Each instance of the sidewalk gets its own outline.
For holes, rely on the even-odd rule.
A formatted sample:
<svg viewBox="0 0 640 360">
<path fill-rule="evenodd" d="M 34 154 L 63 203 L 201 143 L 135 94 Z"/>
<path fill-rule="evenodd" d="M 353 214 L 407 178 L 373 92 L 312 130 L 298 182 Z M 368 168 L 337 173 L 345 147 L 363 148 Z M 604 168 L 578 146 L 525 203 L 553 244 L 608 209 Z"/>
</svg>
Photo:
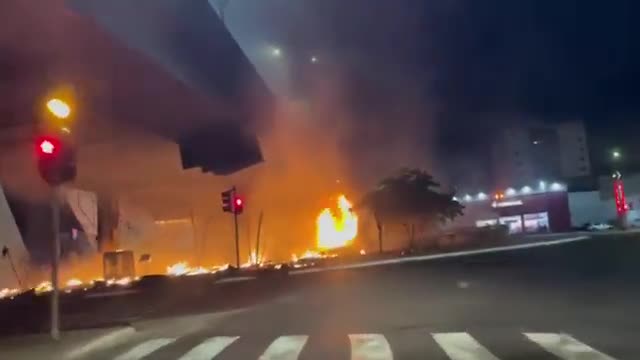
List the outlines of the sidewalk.
<svg viewBox="0 0 640 360">
<path fill-rule="evenodd" d="M 76 330 L 61 333 L 60 341 L 53 341 L 48 334 L 25 335 L 0 339 L 0 353 L 3 359 L 66 359 L 71 360 L 79 358 L 99 348 L 112 346 L 129 338 L 136 330 L 132 327 L 115 327 L 115 328 Z"/>
</svg>

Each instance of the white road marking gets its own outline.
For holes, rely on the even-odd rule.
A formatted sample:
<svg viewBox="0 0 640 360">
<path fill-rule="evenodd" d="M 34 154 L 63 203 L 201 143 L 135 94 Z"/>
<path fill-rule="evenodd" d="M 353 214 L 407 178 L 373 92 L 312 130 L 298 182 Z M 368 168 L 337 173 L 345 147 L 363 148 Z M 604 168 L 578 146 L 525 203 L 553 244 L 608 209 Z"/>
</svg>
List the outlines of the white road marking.
<svg viewBox="0 0 640 360">
<path fill-rule="evenodd" d="M 496 356 L 491 353 L 471 336 L 467 333 L 463 332 L 457 333 L 438 333 L 432 334 L 433 338 L 448 356 L 452 360 L 499 360 Z"/>
<path fill-rule="evenodd" d="M 567 360 L 615 360 L 615 359 L 598 351 L 566 334 L 546 333 L 523 333 L 527 338 L 536 343 L 549 352 L 562 359 Z"/>
<path fill-rule="evenodd" d="M 291 336 L 281 336 L 271 343 L 264 353 L 260 356 L 259 360 L 296 360 L 306 343 L 308 338 L 306 335 L 295 335 Z"/>
<path fill-rule="evenodd" d="M 159 338 L 155 339 L 148 340 L 136 346 L 127 352 L 120 355 L 113 360 L 138 360 L 167 345 L 172 343 L 177 339 L 173 338 Z"/>
<path fill-rule="evenodd" d="M 220 336 L 210 338 L 201 343 L 179 358 L 179 360 L 210 360 L 216 356 L 220 353 L 240 337 L 232 337 Z"/>
<path fill-rule="evenodd" d="M 92 340 L 78 348 L 74 348 L 67 353 L 65 358 L 70 360 L 83 357 L 92 352 L 117 345 L 118 343 L 127 341 L 135 333 L 135 329 L 132 327 L 125 327 L 112 330 L 106 334 Z"/>
<path fill-rule="evenodd" d="M 352 264 L 323 267 L 318 267 L 294 270 L 289 271 L 289 275 L 299 275 L 309 273 L 314 273 L 327 271 L 353 269 L 362 268 L 385 265 L 406 263 L 431 260 L 458 257 L 509 251 L 527 249 L 539 247 L 558 245 L 589 239 L 591 237 L 585 236 L 574 237 L 547 241 L 539 241 L 532 243 L 513 245 L 502 246 L 489 248 L 452 252 L 440 254 L 422 255 L 370 261 L 363 262 Z"/>
<path fill-rule="evenodd" d="M 379 334 L 350 334 L 349 337 L 351 345 L 351 360 L 391 360 L 394 358 L 389 344 L 384 336 Z"/>
</svg>

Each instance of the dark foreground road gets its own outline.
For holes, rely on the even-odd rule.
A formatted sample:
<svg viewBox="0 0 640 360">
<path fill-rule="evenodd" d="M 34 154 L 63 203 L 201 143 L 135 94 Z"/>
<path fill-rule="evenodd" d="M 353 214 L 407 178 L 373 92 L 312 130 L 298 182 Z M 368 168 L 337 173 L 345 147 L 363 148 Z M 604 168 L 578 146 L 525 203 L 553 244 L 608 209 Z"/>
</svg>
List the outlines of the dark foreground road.
<svg viewBox="0 0 640 360">
<path fill-rule="evenodd" d="M 635 360 L 640 358 L 640 311 L 638 305 L 640 290 L 640 242 L 633 237 L 597 237 L 562 245 L 515 251 L 363 269 L 291 276 L 276 294 L 259 303 L 231 311 L 139 321 L 122 336 L 96 340 L 88 346 L 64 347 L 35 342 L 27 352 L 25 342 L 0 343 L 0 357 L 15 359 L 47 358 L 127 359 L 388 359 L 516 360 L 537 359 L 594 360 L 619 359 Z M 249 290 L 254 285 L 249 281 L 244 284 Z"/>
</svg>

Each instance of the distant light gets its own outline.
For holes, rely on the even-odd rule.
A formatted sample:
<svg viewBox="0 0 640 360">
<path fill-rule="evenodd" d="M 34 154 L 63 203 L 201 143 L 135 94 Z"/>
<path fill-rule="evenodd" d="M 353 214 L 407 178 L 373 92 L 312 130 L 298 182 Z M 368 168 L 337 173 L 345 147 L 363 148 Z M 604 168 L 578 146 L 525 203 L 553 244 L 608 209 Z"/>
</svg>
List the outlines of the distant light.
<svg viewBox="0 0 640 360">
<path fill-rule="evenodd" d="M 63 132 L 69 134 L 71 133 L 71 130 L 67 127 L 62 127 L 61 130 Z"/>
<path fill-rule="evenodd" d="M 241 206 L 243 202 L 241 198 L 236 198 L 235 201 L 236 206 Z"/>
<path fill-rule="evenodd" d="M 621 153 L 619 151 L 615 150 L 612 153 L 612 157 L 615 159 L 619 159 L 621 157 Z"/>
<path fill-rule="evenodd" d="M 550 190 L 555 191 L 560 191 L 564 189 L 564 187 L 559 183 L 555 182 L 550 185 Z"/>
<path fill-rule="evenodd" d="M 514 196 L 518 193 L 517 192 L 515 189 L 511 188 L 507 188 L 505 191 L 505 195 L 508 196 Z"/>
<path fill-rule="evenodd" d="M 69 117 L 71 110 L 69 105 L 64 101 L 57 98 L 54 98 L 47 101 L 46 105 L 48 110 L 56 117 L 62 119 Z"/>
<path fill-rule="evenodd" d="M 477 199 L 480 200 L 485 200 L 487 199 L 487 195 L 485 193 L 481 192 L 479 194 L 478 192 Z"/>
<path fill-rule="evenodd" d="M 316 56 L 312 56 L 310 59 L 310 60 L 312 63 L 316 63 L 318 62 L 318 58 Z"/>
<path fill-rule="evenodd" d="M 468 202 L 472 201 L 472 196 L 468 194 L 467 193 L 464 197 L 464 200 Z"/>
<path fill-rule="evenodd" d="M 522 193 L 524 194 L 528 194 L 532 192 L 532 188 L 528 186 L 524 186 L 521 190 Z"/>
<path fill-rule="evenodd" d="M 541 190 L 545 190 L 546 188 L 546 182 L 541 180 L 539 183 L 539 187 Z"/>
<path fill-rule="evenodd" d="M 459 201 L 459 199 L 455 196 L 453 196 L 452 199 L 454 201 Z"/>
<path fill-rule="evenodd" d="M 540 144 L 540 141 L 539 140 L 535 140 L 534 139 L 533 144 L 536 145 Z"/>
<path fill-rule="evenodd" d="M 280 57 L 282 54 L 282 52 L 280 48 L 275 47 L 271 49 L 271 55 L 275 57 Z"/>
</svg>

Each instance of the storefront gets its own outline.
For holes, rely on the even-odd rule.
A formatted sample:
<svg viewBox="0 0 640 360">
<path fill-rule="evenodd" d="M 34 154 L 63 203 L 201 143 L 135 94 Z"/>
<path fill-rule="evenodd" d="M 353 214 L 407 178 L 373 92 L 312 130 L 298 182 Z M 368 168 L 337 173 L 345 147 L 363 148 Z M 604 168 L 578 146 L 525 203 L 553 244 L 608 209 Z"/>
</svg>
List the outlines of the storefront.
<svg viewBox="0 0 640 360">
<path fill-rule="evenodd" d="M 461 201 L 465 207 L 467 225 L 479 227 L 496 225 L 500 224 L 508 227 L 510 233 L 532 233 L 569 231 L 571 227 L 571 222 L 567 191 L 559 185 L 548 191 L 539 189 L 535 191 L 529 187 L 524 187 L 520 192 L 510 188 L 504 192 L 497 192 L 491 196 L 481 193 L 473 197 L 466 195 Z"/>
</svg>

